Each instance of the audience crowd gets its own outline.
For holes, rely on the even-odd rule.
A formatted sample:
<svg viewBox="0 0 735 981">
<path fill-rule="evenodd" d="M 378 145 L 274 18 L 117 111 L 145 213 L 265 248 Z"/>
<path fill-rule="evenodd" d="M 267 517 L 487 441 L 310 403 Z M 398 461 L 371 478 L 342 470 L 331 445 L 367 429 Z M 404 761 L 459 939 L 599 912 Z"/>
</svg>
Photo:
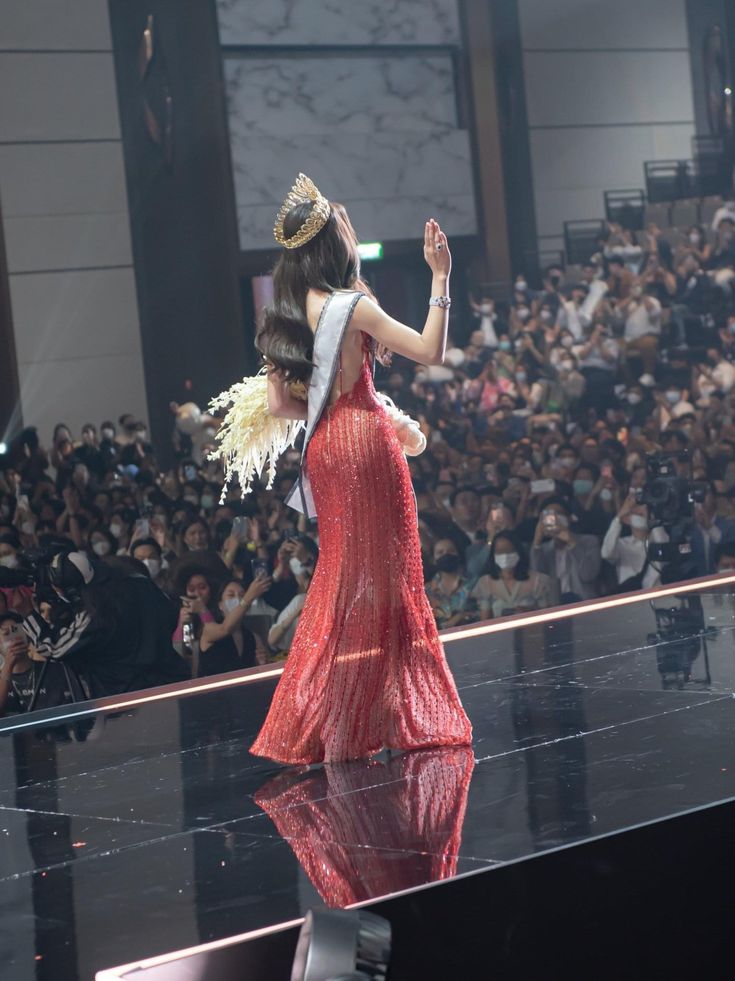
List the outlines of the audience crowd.
<svg viewBox="0 0 735 981">
<path fill-rule="evenodd" d="M 613 224 L 598 252 L 574 274 L 557 266 L 546 270 L 541 290 L 531 290 L 520 275 L 504 300 L 485 295 L 470 301 L 476 324 L 464 345 L 450 345 L 442 365 L 420 366 L 396 358 L 390 369 L 378 367 L 375 383 L 419 421 L 428 439 L 426 452 L 409 460 L 416 496 L 427 592 L 439 629 L 658 584 L 667 569 L 647 558 L 647 543 L 668 539 L 636 495 L 647 482 L 646 459 L 652 452 L 676 453 L 679 475 L 703 482 L 707 492 L 694 509 L 690 562 L 695 576 L 735 568 L 735 216 L 718 218 L 717 227 L 665 232 L 653 225 L 637 236 Z M 89 568 L 117 578 L 148 577 L 160 590 L 170 610 L 170 643 L 185 676 L 204 676 L 286 658 L 318 557 L 318 526 L 283 504 L 299 467 L 299 449 L 284 454 L 273 489 L 259 485 L 243 502 L 235 486 L 221 504 L 222 468 L 208 459 L 215 429 L 206 427 L 193 440 L 174 427 L 177 466 L 162 473 L 144 423 L 129 415 L 75 432 L 59 422 L 46 451 L 33 427 L 23 431 L 0 460 L 0 566 L 10 570 L 30 567 L 42 552 L 65 546 L 88 555 Z M 38 679 L 38 660 L 27 625 L 33 606 L 52 632 L 68 598 L 52 588 L 17 586 L 0 589 L 0 712 L 26 711 Z M 126 683 L 96 689 L 68 643 L 69 659 L 59 656 L 48 669 L 36 707 L 125 689 Z M 94 612 L 84 611 L 73 630 L 85 631 Z M 452 323 L 452 337 L 463 337 L 461 325 Z"/>
</svg>

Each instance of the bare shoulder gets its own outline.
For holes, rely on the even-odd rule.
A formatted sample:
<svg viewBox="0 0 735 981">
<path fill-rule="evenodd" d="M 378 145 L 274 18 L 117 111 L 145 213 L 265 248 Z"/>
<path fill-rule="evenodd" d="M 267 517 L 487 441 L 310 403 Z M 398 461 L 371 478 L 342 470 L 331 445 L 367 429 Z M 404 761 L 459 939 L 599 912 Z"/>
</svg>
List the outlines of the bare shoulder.
<svg viewBox="0 0 735 981">
<path fill-rule="evenodd" d="M 309 289 L 306 298 L 306 309 L 307 319 L 312 330 L 315 331 L 322 313 L 324 307 L 330 295 L 329 293 L 313 289 Z"/>
<path fill-rule="evenodd" d="M 382 310 L 372 297 L 363 294 L 356 303 L 353 315 L 353 321 L 358 324 L 374 322 L 375 318 L 381 314 Z"/>
<path fill-rule="evenodd" d="M 315 332 L 325 306 L 332 293 L 327 292 L 314 289 L 309 289 L 306 299 L 306 305 L 307 319 L 312 330 Z M 360 324 L 356 322 L 357 309 L 369 298 L 363 295 L 358 302 L 348 325 L 348 333 L 352 333 L 356 331 L 360 328 Z M 373 302 L 373 307 L 378 307 Z"/>
</svg>

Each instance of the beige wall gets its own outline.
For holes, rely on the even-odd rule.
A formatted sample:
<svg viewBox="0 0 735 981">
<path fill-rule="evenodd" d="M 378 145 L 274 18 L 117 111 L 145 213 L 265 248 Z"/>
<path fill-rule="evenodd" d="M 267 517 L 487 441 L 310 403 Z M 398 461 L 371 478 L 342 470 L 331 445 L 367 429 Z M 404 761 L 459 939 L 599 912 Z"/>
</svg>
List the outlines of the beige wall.
<svg viewBox="0 0 735 981">
<path fill-rule="evenodd" d="M 645 188 L 643 161 L 690 157 L 695 128 L 688 33 L 684 0 L 555 0 L 519 0 L 519 6 L 539 248 L 547 250 L 563 248 L 563 221 L 604 218 L 604 190 Z"/>
<path fill-rule="evenodd" d="M 78 437 L 80 426 L 128 411 L 147 416 L 136 293 L 132 262 L 127 202 L 107 7 L 105 0 L 74 0 L 74 4 L 50 0 L 4 0 L 0 7 L 0 190 L 10 277 L 11 300 L 24 424 L 38 426 L 42 442 L 48 442 L 55 422 L 64 420 Z"/>
</svg>

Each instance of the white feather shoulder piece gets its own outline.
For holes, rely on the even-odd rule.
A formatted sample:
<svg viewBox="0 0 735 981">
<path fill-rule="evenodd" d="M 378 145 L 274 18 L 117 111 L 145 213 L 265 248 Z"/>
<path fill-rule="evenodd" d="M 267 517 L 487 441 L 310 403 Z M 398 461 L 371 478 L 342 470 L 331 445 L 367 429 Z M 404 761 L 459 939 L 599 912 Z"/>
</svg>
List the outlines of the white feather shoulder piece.
<svg viewBox="0 0 735 981">
<path fill-rule="evenodd" d="M 219 447 L 210 454 L 210 459 L 223 459 L 225 479 L 221 502 L 225 499 L 230 484 L 235 477 L 240 485 L 243 499 L 250 491 L 254 479 L 266 472 L 268 490 L 272 487 L 276 474 L 276 461 L 286 449 L 292 446 L 306 424 L 304 420 L 276 417 L 269 413 L 267 395 L 268 378 L 265 365 L 256 375 L 245 378 L 211 400 L 209 410 L 213 415 L 224 409 L 225 415 L 216 436 Z"/>
</svg>

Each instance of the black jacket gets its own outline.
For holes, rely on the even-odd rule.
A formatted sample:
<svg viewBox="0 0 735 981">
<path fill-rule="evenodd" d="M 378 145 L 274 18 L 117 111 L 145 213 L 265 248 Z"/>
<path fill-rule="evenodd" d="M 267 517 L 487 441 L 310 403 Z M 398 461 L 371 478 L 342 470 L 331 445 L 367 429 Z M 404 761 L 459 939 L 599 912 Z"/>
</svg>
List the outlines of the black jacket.
<svg viewBox="0 0 735 981">
<path fill-rule="evenodd" d="M 146 575 L 111 576 L 96 584 L 96 589 L 109 589 L 115 592 L 115 615 L 102 619 L 81 609 L 66 626 L 51 626 L 35 612 L 24 620 L 24 629 L 41 656 L 67 659 L 88 686 L 92 697 L 102 697 L 182 681 L 190 676 L 187 666 L 173 648 L 171 638 L 176 625 L 177 615 L 175 606 Z"/>
</svg>

